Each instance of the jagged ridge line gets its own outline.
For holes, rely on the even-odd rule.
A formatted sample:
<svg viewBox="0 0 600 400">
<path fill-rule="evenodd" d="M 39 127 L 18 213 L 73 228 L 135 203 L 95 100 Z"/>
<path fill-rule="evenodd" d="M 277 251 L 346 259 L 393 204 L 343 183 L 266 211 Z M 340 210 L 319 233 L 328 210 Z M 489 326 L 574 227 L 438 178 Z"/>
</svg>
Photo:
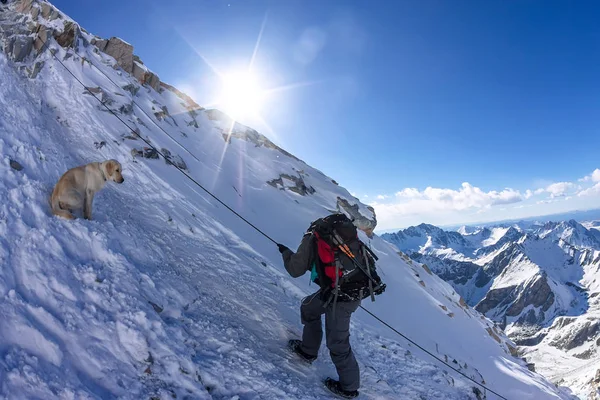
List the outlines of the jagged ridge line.
<svg viewBox="0 0 600 400">
<path fill-rule="evenodd" d="M 361 305 L 360 308 L 362 309 L 378 321 L 412 344 L 438 361 L 470 381 L 494 394 L 504 400 L 509 400 L 481 383 L 480 383 L 452 366 L 397 330 L 389 324 Z M 160 155 L 165 159 L 165 155 L 140 135 L 133 129 L 100 99 L 80 80 L 66 66 L 53 52 L 50 52 L 55 59 L 61 64 L 74 79 L 78 82 L 113 115 L 137 136 Z M 250 222 L 208 190 L 182 169 L 172 163 L 170 163 L 189 179 L 208 194 L 250 226 L 269 240 L 275 244 L 279 243 Z M 155 124 L 166 134 L 171 137 L 163 128 Z M 185 149 L 185 147 L 172 138 L 176 142 Z M 48 42 L 42 40 L 45 46 Z M 106 75 L 96 67 L 105 77 Z M 142 110 L 144 114 L 148 115 Z"/>
</svg>

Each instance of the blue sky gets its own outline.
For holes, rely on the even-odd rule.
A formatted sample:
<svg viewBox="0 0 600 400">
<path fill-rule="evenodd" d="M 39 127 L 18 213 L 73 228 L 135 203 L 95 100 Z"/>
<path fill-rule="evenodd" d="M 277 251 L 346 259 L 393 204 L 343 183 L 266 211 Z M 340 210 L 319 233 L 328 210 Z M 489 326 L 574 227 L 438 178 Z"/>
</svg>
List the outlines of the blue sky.
<svg viewBox="0 0 600 400">
<path fill-rule="evenodd" d="M 287 149 L 340 182 L 364 202 L 375 204 L 381 228 L 389 229 L 421 222 L 444 224 L 514 218 L 600 206 L 600 167 L 600 23 L 600 3 L 589 1 L 377 1 L 186 0 L 166 2 L 133 0 L 93 2 L 56 0 L 52 2 L 93 33 L 104 37 L 119 36 L 134 45 L 136 54 L 164 80 L 191 94 L 201 104 L 209 104 L 219 92 L 219 79 L 207 63 L 222 71 L 245 67 L 251 59 L 260 30 L 264 27 L 253 66 L 264 87 L 294 86 L 271 94 L 260 111 L 264 122 L 249 116 L 245 122 L 256 128 Z"/>
</svg>

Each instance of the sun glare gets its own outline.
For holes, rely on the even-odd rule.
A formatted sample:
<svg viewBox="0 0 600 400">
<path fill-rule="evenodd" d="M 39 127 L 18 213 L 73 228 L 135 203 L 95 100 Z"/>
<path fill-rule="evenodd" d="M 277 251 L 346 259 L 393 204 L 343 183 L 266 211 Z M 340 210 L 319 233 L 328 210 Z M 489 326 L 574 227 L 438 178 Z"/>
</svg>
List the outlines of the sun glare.
<svg viewBox="0 0 600 400">
<path fill-rule="evenodd" d="M 262 89 L 256 76 L 247 72 L 236 72 L 221 76 L 223 85 L 219 103 L 226 113 L 235 118 L 258 116 L 265 96 L 265 91 Z"/>
</svg>

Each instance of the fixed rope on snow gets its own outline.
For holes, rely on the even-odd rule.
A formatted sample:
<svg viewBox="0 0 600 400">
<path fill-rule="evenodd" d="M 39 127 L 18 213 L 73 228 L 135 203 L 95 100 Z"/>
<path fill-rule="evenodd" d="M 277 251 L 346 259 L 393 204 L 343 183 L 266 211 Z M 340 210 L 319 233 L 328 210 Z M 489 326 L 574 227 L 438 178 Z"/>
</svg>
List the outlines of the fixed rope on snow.
<svg viewBox="0 0 600 400">
<path fill-rule="evenodd" d="M 504 400 L 508 399 L 481 383 L 475 380 L 454 367 L 406 336 L 376 315 L 361 305 L 360 308 L 384 325 L 403 338 L 424 352 L 463 377 L 493 394 Z M 67 72 L 92 96 L 133 133 L 143 141 L 158 154 L 166 159 L 165 155 L 126 123 L 120 116 L 111 109 L 99 98 L 57 57 L 56 52 L 49 52 Z M 273 243 L 278 244 L 275 240 L 217 197 L 181 168 L 175 164 L 171 163 L 175 168 L 196 185 L 220 204 L 230 211 L 260 234 Z M 163 132 L 198 161 L 201 161 L 161 127 L 155 124 Z M 153 119 L 134 101 L 132 100 L 135 105 L 154 123 Z M 118 86 L 118 85 L 99 68 L 94 65 L 109 81 Z M 43 43 L 43 47 L 47 48 L 47 43 L 40 38 Z"/>
</svg>

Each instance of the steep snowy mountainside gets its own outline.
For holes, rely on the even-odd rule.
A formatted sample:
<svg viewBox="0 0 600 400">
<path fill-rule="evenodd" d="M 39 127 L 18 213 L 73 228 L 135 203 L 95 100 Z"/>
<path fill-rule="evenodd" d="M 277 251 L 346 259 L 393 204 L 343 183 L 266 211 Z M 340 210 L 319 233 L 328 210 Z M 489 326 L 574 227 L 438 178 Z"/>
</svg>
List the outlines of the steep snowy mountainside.
<svg viewBox="0 0 600 400">
<path fill-rule="evenodd" d="M 324 347 L 314 367 L 299 365 L 284 349 L 287 338 L 300 335 L 299 300 L 316 289 L 305 278 L 293 280 L 285 273 L 276 247 L 191 182 L 173 166 L 178 166 L 267 234 L 290 247 L 297 246 L 310 221 L 333 211 L 343 211 L 356 218 L 364 239 L 380 257 L 379 268 L 389 289 L 373 303 L 365 302 L 364 306 L 471 378 L 513 399 L 571 398 L 511 355 L 513 343 L 489 320 L 465 304 L 456 291 L 421 264 L 400 255 L 394 247 L 371 233 L 376 224 L 375 213 L 328 177 L 277 146 L 252 129 L 235 123 L 217 110 L 204 110 L 176 89 L 159 81 L 134 55 L 132 46 L 117 38 L 103 39 L 91 35 L 46 1 L 19 0 L 3 7 L 0 13 L 0 115 L 0 319 L 0 395 L 8 399 L 39 398 L 214 398 L 317 399 L 326 396 L 318 381 L 335 374 Z M 352 324 L 352 342 L 361 366 L 363 398 L 437 398 L 476 399 L 473 383 L 443 368 L 360 310 Z M 47 199 L 56 181 L 69 167 L 113 157 L 122 163 L 126 183 L 108 186 L 95 197 L 94 220 L 65 221 L 50 215 Z M 94 94 L 131 127 L 132 132 L 94 98 Z M 55 55 L 88 89 L 81 87 L 54 57 Z M 168 157 L 167 161 L 143 142 L 141 136 Z"/>
<path fill-rule="evenodd" d="M 538 234 L 542 238 L 550 237 L 555 240 L 559 239 L 574 246 L 581 248 L 600 248 L 600 232 L 589 229 L 574 220 L 573 220 L 556 223 L 550 222 L 546 224 L 538 230 Z"/>
<path fill-rule="evenodd" d="M 582 226 L 583 224 L 586 228 L 591 229 L 600 230 L 600 220 L 595 220 L 593 221 L 588 221 L 582 222 Z"/>
<path fill-rule="evenodd" d="M 408 228 L 402 231 L 390 234 L 383 234 L 382 238 L 395 245 L 402 251 L 408 253 L 419 252 L 425 254 L 435 253 L 448 258 L 453 258 L 454 255 L 469 253 L 472 249 L 472 244 L 457 232 L 445 231 L 432 225 L 426 224 L 420 224 L 420 225 Z M 445 252 L 445 250 L 454 250 L 454 252 Z"/>
<path fill-rule="evenodd" d="M 406 232 L 412 232 L 414 227 L 395 234 L 381 236 L 414 259 L 427 265 L 433 271 L 452 285 L 468 304 L 505 327 L 507 334 L 520 346 L 520 350 L 536 368 L 557 383 L 569 386 L 584 398 L 599 396 L 597 377 L 600 373 L 595 363 L 600 356 L 597 350 L 600 338 L 600 324 L 596 324 L 600 311 L 600 245 L 598 231 L 572 220 L 568 221 L 479 227 L 463 227 L 457 232 L 476 249 L 461 254 L 462 245 L 452 249 L 441 241 L 427 240 L 432 246 L 419 248 L 415 253 L 411 240 L 403 240 Z M 430 227 L 438 238 L 444 234 Z M 439 255 L 455 253 L 453 259 Z M 560 359 L 560 374 L 554 369 Z"/>
</svg>

